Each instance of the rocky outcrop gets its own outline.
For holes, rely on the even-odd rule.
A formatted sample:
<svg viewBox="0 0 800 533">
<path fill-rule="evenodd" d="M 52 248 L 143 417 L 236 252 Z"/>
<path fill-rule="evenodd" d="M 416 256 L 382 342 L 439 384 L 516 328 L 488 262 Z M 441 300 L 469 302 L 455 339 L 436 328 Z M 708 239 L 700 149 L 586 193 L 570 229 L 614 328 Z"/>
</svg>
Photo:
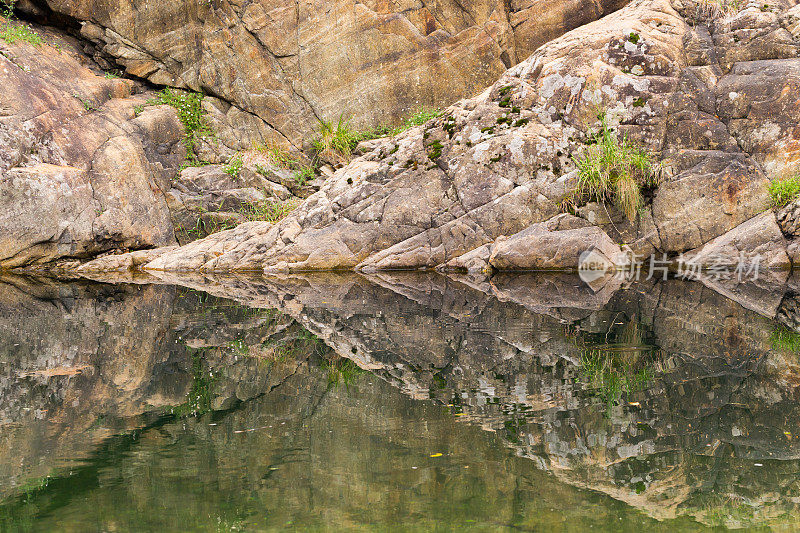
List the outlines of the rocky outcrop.
<svg viewBox="0 0 800 533">
<path fill-rule="evenodd" d="M 613 210 L 578 206 L 575 212 L 619 245 L 627 243 L 632 253 L 645 258 L 655 253 L 681 254 L 700 247 L 767 211 L 770 202 L 766 187 L 771 176 L 794 169 L 793 124 L 797 123 L 795 100 L 800 88 L 794 83 L 798 45 L 790 26 L 798 9 L 790 2 L 774 2 L 727 16 L 712 16 L 694 4 L 660 0 L 638 0 L 617 12 L 548 43 L 478 96 L 449 107 L 440 118 L 399 136 L 374 143 L 372 151 L 339 171 L 290 217 L 271 228 L 239 233 L 224 252 L 199 266 L 205 271 L 352 269 L 366 270 L 433 268 L 449 263 L 476 265 L 475 258 L 487 258 L 485 246 L 555 217 L 578 179 L 573 156 L 580 155 L 598 127 L 597 112 L 603 109 L 618 133 L 647 148 L 659 165 L 661 182 L 632 223 Z M 181 268 L 185 250 L 166 254 L 147 268 Z M 503 268 L 523 268 L 548 262 L 499 262 Z M 788 266 L 782 259 L 772 266 Z M 779 247 L 792 243 L 775 241 Z"/>
<path fill-rule="evenodd" d="M 442 106 L 479 91 L 543 43 L 625 5 L 626 0 L 573 1 L 495 0 L 426 2 L 326 1 L 259 1 L 247 3 L 185 0 L 165 3 L 154 2 L 123 6 L 115 1 L 33 0 L 19 3 L 21 8 L 33 14 L 51 11 L 81 22 L 80 34 L 93 43 L 90 52 L 107 65 L 119 64 L 130 74 L 158 84 L 189 88 L 216 96 L 205 103 L 217 122 L 226 123 L 238 134 L 225 139 L 233 149 L 247 149 L 252 140 L 278 140 L 295 144 L 316 129 L 318 118 L 336 121 L 340 115 L 351 117 L 358 126 L 373 126 L 380 122 L 397 122 L 421 105 Z"/>
<path fill-rule="evenodd" d="M 109 250 L 147 248 L 174 243 L 174 233 L 164 194 L 184 159 L 183 128 L 173 109 L 166 106 L 144 106 L 152 95 L 133 81 L 106 77 L 90 68 L 72 40 L 53 34 L 45 34 L 45 43 L 37 46 L 24 42 L 12 44 L 0 40 L 0 92 L 3 96 L 0 108 L 0 258 L 0 269 L 87 258 Z"/>
<path fill-rule="evenodd" d="M 443 265 L 442 270 L 465 270 L 469 273 L 517 270 L 574 270 L 580 267 L 584 254 L 593 252 L 599 254 L 596 259 L 609 267 L 625 267 L 629 262 L 629 258 L 622 250 L 619 245 L 615 244 L 603 230 L 590 224 L 586 220 L 566 214 L 562 214 L 544 223 L 533 224 L 524 230 L 510 237 L 500 237 L 494 243 L 480 247 Z"/>
<path fill-rule="evenodd" d="M 226 165 L 212 165 L 185 168 L 172 183 L 172 187 L 165 195 L 178 242 L 184 244 L 218 231 L 231 228 L 255 218 L 270 216 L 277 218 L 291 211 L 306 198 L 320 189 L 323 179 L 318 177 L 312 180 L 298 179 L 293 171 L 279 168 L 268 161 L 255 161 L 258 156 L 251 153 L 244 156 L 245 162 L 238 158 L 236 166 Z"/>
</svg>

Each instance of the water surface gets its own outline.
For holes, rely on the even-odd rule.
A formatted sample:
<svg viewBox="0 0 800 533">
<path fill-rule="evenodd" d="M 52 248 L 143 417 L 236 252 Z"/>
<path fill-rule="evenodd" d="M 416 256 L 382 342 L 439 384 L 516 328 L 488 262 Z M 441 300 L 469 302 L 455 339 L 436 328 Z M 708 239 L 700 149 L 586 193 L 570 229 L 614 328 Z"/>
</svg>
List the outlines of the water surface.
<svg viewBox="0 0 800 533">
<path fill-rule="evenodd" d="M 8 277 L 0 282 L 0 529 L 16 531 L 92 531 L 433 530 L 618 531 L 697 530 L 714 527 L 794 529 L 800 521 L 800 437 L 798 307 L 791 288 L 740 287 L 727 291 L 678 280 L 589 287 L 570 275 L 516 275 L 485 281 L 420 274 L 364 276 L 330 274 L 276 278 L 191 278 L 174 280 L 186 285 L 74 282 Z"/>
</svg>

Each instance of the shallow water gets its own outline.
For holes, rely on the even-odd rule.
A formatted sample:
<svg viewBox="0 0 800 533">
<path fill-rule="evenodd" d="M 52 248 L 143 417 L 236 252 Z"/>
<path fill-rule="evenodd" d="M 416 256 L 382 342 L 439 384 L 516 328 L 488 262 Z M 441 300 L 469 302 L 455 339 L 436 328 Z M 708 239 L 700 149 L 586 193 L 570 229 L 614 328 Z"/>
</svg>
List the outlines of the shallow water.
<svg viewBox="0 0 800 533">
<path fill-rule="evenodd" d="M 723 295 L 697 282 L 671 281 L 589 288 L 571 275 L 518 275 L 493 278 L 492 283 L 433 275 L 385 275 L 373 277 L 328 274 L 267 279 L 195 278 L 165 280 L 188 285 L 73 282 L 0 277 L 0 530 L 77 531 L 441 530 L 670 531 L 725 527 L 795 529 L 800 523 L 800 427 L 797 304 L 792 290 L 735 289 Z"/>
</svg>

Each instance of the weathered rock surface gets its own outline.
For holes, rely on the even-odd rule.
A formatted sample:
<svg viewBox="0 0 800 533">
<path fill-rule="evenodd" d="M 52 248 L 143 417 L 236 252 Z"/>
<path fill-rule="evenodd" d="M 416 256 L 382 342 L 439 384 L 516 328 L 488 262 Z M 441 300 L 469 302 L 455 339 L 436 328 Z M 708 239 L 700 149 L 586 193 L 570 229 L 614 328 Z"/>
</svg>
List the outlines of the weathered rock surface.
<svg viewBox="0 0 800 533">
<path fill-rule="evenodd" d="M 446 1 L 441 2 L 311 1 L 201 2 L 190 0 L 123 5 L 115 1 L 35 0 L 31 2 L 82 22 L 81 34 L 95 44 L 92 51 L 99 60 L 122 65 L 128 73 L 157 83 L 200 90 L 217 96 L 215 120 L 229 123 L 238 134 L 226 139 L 234 149 L 248 149 L 250 141 L 277 139 L 294 143 L 313 132 L 319 117 L 335 121 L 343 114 L 362 126 L 401 119 L 423 104 L 439 107 L 482 90 L 506 69 L 526 57 L 541 44 L 624 5 L 627 0 L 576 1 L 502 0 Z"/>
<path fill-rule="evenodd" d="M 61 46 L 0 43 L 0 171 L 0 269 L 45 263 L 68 258 L 86 258 L 111 249 L 135 249 L 166 245 L 174 242 L 174 233 L 164 195 L 184 158 L 183 128 L 173 109 L 165 106 L 143 107 L 150 96 L 130 80 L 108 79 L 89 69 L 70 40 L 48 34 L 46 41 Z M 134 112 L 142 105 L 141 113 Z"/>
<path fill-rule="evenodd" d="M 754 218 L 707 243 L 699 249 L 686 254 L 685 259 L 689 263 L 706 269 L 710 267 L 742 269 L 741 277 L 746 277 L 750 271 L 758 268 L 773 271 L 785 271 L 783 281 L 785 281 L 792 264 L 787 253 L 787 242 L 776 221 L 774 213 L 766 212 Z"/>
<path fill-rule="evenodd" d="M 580 265 L 581 254 L 593 249 L 607 265 L 625 266 L 628 262 L 628 257 L 616 243 L 601 229 L 590 224 L 585 220 L 566 214 L 562 214 L 546 222 L 534 224 L 524 230 L 509 237 L 500 236 L 493 244 L 483 246 L 450 261 L 443 266 L 443 270 L 464 270 L 471 273 L 511 270 L 576 270 Z"/>
<path fill-rule="evenodd" d="M 577 175 L 572 155 L 579 155 L 597 127 L 597 109 L 605 110 L 619 133 L 647 148 L 661 165 L 661 184 L 633 223 L 622 220 L 613 211 L 603 218 L 597 210 L 576 210 L 618 244 L 627 244 L 635 254 L 680 253 L 695 249 L 753 219 L 769 207 L 768 176 L 794 168 L 793 127 L 800 90 L 794 80 L 799 42 L 787 28 L 795 14 L 794 1 L 773 2 L 726 17 L 709 17 L 693 3 L 667 0 L 639 0 L 601 20 L 575 30 L 543 46 L 479 96 L 455 104 L 440 117 L 399 136 L 370 144 L 373 150 L 339 171 L 291 216 L 265 232 L 228 234 L 232 241 L 225 252 L 201 264 L 193 257 L 191 264 L 207 271 L 247 270 L 290 271 L 325 269 L 383 270 L 438 267 L 465 255 L 461 266 L 480 270 L 489 243 L 555 217 L 574 186 Z M 187 253 L 180 250 L 162 257 L 152 268 L 179 268 Z M 740 41 L 752 33 L 760 35 L 741 50 Z M 503 268 L 525 268 L 507 261 Z"/>
</svg>

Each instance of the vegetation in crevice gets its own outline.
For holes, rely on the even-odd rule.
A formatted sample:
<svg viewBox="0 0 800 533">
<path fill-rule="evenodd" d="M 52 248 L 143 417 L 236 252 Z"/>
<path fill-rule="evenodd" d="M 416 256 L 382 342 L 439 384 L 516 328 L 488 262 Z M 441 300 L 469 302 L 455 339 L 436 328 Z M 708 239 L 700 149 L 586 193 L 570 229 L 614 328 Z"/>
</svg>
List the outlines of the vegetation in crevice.
<svg viewBox="0 0 800 533">
<path fill-rule="evenodd" d="M 167 104 L 177 111 L 179 119 L 184 128 L 185 136 L 186 157 L 187 161 L 184 166 L 199 166 L 206 163 L 199 160 L 196 152 L 198 140 L 202 137 L 213 135 L 211 129 L 203 119 L 202 102 L 204 94 L 181 90 L 167 87 L 158 93 L 157 97 L 150 100 L 147 104 L 154 105 Z"/>
<path fill-rule="evenodd" d="M 17 0 L 0 0 L 0 17 L 5 19 L 0 26 L 0 39 L 9 44 L 14 44 L 20 42 L 25 42 L 37 46 L 41 45 L 44 41 L 42 37 L 22 22 L 15 20 L 13 11 Z"/>
<path fill-rule="evenodd" d="M 292 177 L 300 186 L 304 186 L 309 180 L 313 179 L 316 174 L 319 164 L 318 160 L 309 161 L 299 154 L 295 155 L 284 147 L 277 144 L 269 144 L 253 143 L 253 151 L 260 156 L 265 158 L 264 164 L 254 163 L 256 170 L 263 175 L 268 175 L 269 171 L 266 167 L 268 163 L 284 169 L 292 171 Z"/>
<path fill-rule="evenodd" d="M 599 131 L 590 134 L 587 146 L 579 156 L 573 158 L 578 171 L 578 183 L 576 189 L 566 202 L 572 206 L 582 205 L 589 201 L 596 201 L 602 203 L 610 202 L 623 212 L 628 219 L 634 221 L 645 203 L 642 189 L 652 189 L 658 186 L 658 172 L 648 153 L 635 145 L 624 136 L 621 140 L 615 131 L 609 124 L 606 114 L 602 113 L 598 115 L 601 125 Z"/>
<path fill-rule="evenodd" d="M 785 206 L 800 196 L 800 174 L 796 174 L 789 177 L 770 181 L 767 187 L 773 203 L 773 207 L 778 208 Z"/>
<path fill-rule="evenodd" d="M 792 354 L 800 354 L 800 334 L 782 325 L 777 325 L 770 334 L 770 342 L 773 349 L 781 352 Z"/>
<path fill-rule="evenodd" d="M 231 157 L 227 165 L 223 166 L 223 171 L 227 174 L 235 178 L 238 177 L 244 163 L 241 154 L 237 152 L 234 156 Z"/>
<path fill-rule="evenodd" d="M 250 221 L 264 221 L 276 223 L 283 219 L 296 209 L 299 204 L 299 200 L 289 200 L 284 202 L 273 200 L 267 200 L 262 202 L 245 204 L 238 212 L 246 217 Z"/>
<path fill-rule="evenodd" d="M 388 125 L 384 124 L 368 130 L 357 130 L 346 120 L 341 116 L 336 124 L 324 120 L 320 121 L 317 134 L 312 141 L 319 157 L 326 160 L 332 160 L 338 162 L 348 162 L 359 142 L 397 135 L 412 128 L 423 124 L 441 115 L 441 110 L 428 108 L 422 106 L 398 125 Z"/>
<path fill-rule="evenodd" d="M 746 3 L 744 0 L 698 0 L 700 6 L 708 17 L 714 18 L 734 14 L 741 10 Z"/>
<path fill-rule="evenodd" d="M 242 215 L 248 222 L 257 221 L 264 221 L 272 223 L 276 223 L 283 219 L 298 207 L 300 203 L 300 199 L 291 199 L 286 201 L 272 200 L 266 200 L 259 202 L 250 202 L 244 203 L 233 212 Z M 182 240 L 196 240 L 218 232 L 234 229 L 240 222 L 220 222 L 212 217 L 204 216 L 209 212 L 202 207 L 197 207 L 197 217 L 193 226 L 188 228 L 182 225 L 176 226 L 176 233 L 186 238 Z"/>
</svg>

